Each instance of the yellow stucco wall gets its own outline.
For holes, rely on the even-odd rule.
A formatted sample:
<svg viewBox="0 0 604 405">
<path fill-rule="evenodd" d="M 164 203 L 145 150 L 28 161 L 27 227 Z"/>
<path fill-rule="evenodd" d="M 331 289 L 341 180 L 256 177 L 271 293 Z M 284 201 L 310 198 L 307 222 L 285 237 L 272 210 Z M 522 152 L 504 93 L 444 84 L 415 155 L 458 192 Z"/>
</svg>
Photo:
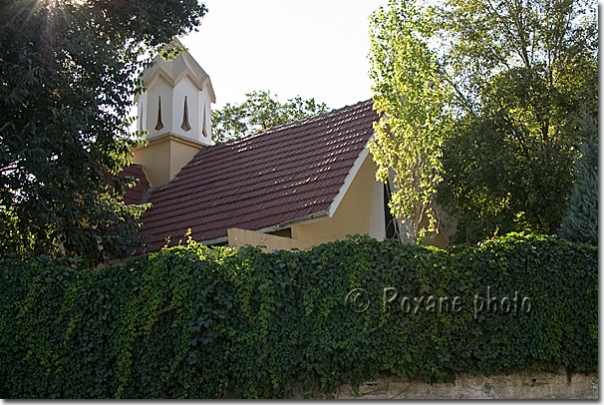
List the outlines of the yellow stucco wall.
<svg viewBox="0 0 604 405">
<path fill-rule="evenodd" d="M 232 247 L 239 247 L 247 245 L 258 246 L 265 246 L 262 251 L 285 250 L 290 250 L 294 248 L 297 248 L 301 250 L 311 247 L 313 244 L 309 242 L 278 236 L 247 230 L 236 228 L 227 229 L 228 235 L 228 245 Z"/>
<path fill-rule="evenodd" d="M 174 178 L 179 171 L 188 163 L 203 146 L 199 143 L 181 137 L 173 134 L 169 133 L 150 139 L 147 146 L 134 151 L 134 156 L 133 163 L 141 165 L 150 183 L 151 187 L 155 188 L 164 185 Z"/>
<path fill-rule="evenodd" d="M 351 184 L 332 217 L 323 219 L 312 223 L 292 226 L 292 238 L 310 242 L 314 245 L 332 241 L 345 239 L 346 235 L 359 234 L 368 234 L 370 227 L 370 219 L 372 200 L 372 192 L 375 180 L 374 164 L 370 156 L 368 155 Z"/>
<path fill-rule="evenodd" d="M 178 141 L 171 141 L 171 151 L 170 174 L 170 180 L 174 178 L 178 173 L 197 153 L 203 146 L 200 144 L 194 143 L 188 140 L 185 142 L 177 140 Z"/>
<path fill-rule="evenodd" d="M 158 187 L 168 182 L 169 181 L 170 165 L 170 147 L 169 142 L 162 142 L 142 148 L 136 150 L 134 156 L 133 163 L 141 165 L 149 182 L 152 187 Z"/>
</svg>

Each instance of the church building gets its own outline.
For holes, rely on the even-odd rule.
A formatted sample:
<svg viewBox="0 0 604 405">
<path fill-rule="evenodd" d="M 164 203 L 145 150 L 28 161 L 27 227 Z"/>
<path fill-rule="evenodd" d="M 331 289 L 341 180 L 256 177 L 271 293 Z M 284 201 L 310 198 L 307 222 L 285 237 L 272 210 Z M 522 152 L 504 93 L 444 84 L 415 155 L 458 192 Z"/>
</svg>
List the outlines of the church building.
<svg viewBox="0 0 604 405">
<path fill-rule="evenodd" d="M 128 204 L 149 202 L 153 205 L 143 214 L 140 232 L 150 243 L 147 252 L 185 242 L 188 229 L 193 239 L 203 244 L 237 246 L 249 245 L 263 246 L 268 250 L 297 248 L 302 249 L 323 243 L 343 239 L 352 234 L 368 235 L 379 240 L 395 236 L 396 225 L 387 208 L 389 188 L 375 178 L 376 166 L 369 152 L 368 143 L 373 135 L 373 125 L 378 119 L 371 100 L 362 102 L 290 124 L 272 128 L 248 137 L 213 145 L 211 134 L 211 104 L 215 102 L 215 95 L 210 78 L 189 53 L 182 53 L 171 62 L 158 58 L 155 64 L 142 74 L 147 90 L 137 97 L 139 129 L 147 131 L 148 145 L 135 151 L 133 163 L 124 173 L 139 179 L 138 185 L 129 191 L 125 197 Z"/>
</svg>

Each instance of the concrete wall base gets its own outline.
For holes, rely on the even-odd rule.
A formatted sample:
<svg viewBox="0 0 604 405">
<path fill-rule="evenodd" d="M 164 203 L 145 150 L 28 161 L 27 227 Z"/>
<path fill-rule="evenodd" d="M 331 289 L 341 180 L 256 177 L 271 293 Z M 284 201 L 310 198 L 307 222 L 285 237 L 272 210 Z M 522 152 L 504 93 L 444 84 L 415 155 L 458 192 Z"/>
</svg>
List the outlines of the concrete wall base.
<svg viewBox="0 0 604 405">
<path fill-rule="evenodd" d="M 454 384 L 450 383 L 429 385 L 420 381 L 410 381 L 404 377 L 388 376 L 364 383 L 359 389 L 357 396 L 349 385 L 343 385 L 334 398 L 341 399 L 598 399 L 598 375 L 573 374 L 569 383 L 566 372 L 560 374 L 540 373 L 518 373 L 510 375 L 500 375 L 488 377 L 463 374 L 457 376 Z"/>
</svg>

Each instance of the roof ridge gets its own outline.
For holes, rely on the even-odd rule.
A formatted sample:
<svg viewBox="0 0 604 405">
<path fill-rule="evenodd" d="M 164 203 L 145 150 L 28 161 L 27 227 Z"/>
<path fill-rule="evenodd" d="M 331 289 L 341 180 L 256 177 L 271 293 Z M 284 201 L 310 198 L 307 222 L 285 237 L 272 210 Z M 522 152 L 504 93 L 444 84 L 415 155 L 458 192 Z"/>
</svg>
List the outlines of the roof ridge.
<svg viewBox="0 0 604 405">
<path fill-rule="evenodd" d="M 341 113 L 345 110 L 352 109 L 363 104 L 368 104 L 373 101 L 371 98 L 370 99 L 358 102 L 351 105 L 347 105 L 337 109 L 333 109 L 327 112 L 322 113 L 300 120 L 285 124 L 274 126 L 264 130 L 260 131 L 248 136 L 235 138 L 222 143 L 216 144 L 212 146 L 225 145 L 232 145 L 236 143 L 265 135 L 289 128 L 295 126 L 305 124 L 313 120 L 319 119 L 319 118 L 331 115 L 336 115 Z"/>
</svg>

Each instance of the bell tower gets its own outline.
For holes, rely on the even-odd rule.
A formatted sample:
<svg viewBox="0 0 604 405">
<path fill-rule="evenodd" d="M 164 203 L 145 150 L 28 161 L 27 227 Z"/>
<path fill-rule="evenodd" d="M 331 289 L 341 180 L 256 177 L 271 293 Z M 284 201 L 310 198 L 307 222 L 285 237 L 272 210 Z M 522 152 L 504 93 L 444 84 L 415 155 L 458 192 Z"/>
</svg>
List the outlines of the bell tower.
<svg viewBox="0 0 604 405">
<path fill-rule="evenodd" d="M 175 59 L 167 61 L 158 56 L 151 67 L 144 71 L 141 78 L 145 83 L 145 91 L 135 98 L 138 108 L 138 129 L 147 131 L 148 146 L 134 150 L 135 156 L 132 162 L 141 165 L 152 187 L 160 187 L 173 179 L 186 163 L 203 147 L 211 145 L 211 103 L 215 103 L 215 96 L 209 76 L 188 52 L 182 52 Z M 175 45 L 182 45 L 176 38 Z"/>
</svg>

